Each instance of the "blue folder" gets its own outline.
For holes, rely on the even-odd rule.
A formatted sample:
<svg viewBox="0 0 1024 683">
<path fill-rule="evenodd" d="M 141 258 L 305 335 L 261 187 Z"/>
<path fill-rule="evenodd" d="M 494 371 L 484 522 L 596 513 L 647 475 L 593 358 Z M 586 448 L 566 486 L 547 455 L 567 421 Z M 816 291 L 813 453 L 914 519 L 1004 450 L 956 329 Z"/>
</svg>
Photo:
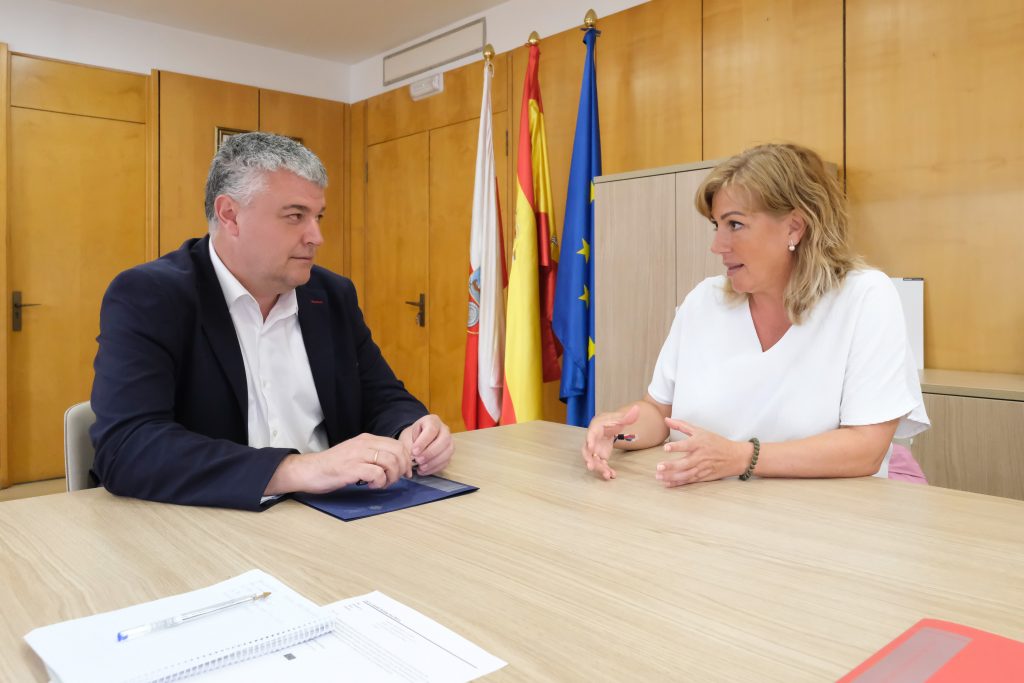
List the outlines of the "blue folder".
<svg viewBox="0 0 1024 683">
<path fill-rule="evenodd" d="M 402 478 L 390 487 L 383 489 L 370 489 L 364 486 L 351 485 L 327 494 L 316 494 L 298 493 L 293 495 L 293 499 L 344 521 L 349 521 L 424 504 L 475 491 L 479 488 L 436 476 L 415 476 L 411 478 Z"/>
</svg>

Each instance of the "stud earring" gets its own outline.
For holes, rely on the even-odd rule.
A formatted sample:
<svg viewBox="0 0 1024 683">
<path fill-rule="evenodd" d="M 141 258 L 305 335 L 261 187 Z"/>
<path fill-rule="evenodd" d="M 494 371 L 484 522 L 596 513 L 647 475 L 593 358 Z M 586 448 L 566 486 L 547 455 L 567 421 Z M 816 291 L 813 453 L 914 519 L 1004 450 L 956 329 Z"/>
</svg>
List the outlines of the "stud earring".
<svg viewBox="0 0 1024 683">
<path fill-rule="evenodd" d="M 789 244 L 788 249 L 790 252 L 794 252 L 796 249 L 796 244 L 791 241 Z"/>
</svg>

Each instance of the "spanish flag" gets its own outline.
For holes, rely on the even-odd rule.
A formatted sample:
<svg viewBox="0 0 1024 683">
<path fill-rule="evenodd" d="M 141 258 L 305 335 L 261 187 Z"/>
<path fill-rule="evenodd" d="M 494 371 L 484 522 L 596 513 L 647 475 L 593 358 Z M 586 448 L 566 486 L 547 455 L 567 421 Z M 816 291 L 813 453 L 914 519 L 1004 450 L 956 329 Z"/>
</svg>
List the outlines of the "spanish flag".
<svg viewBox="0 0 1024 683">
<path fill-rule="evenodd" d="M 547 150 L 538 74 L 540 53 L 538 45 L 530 45 L 521 112 L 516 179 L 515 232 L 508 290 L 504 370 L 505 378 L 500 423 L 507 424 L 536 420 L 542 417 L 542 382 L 561 378 L 558 360 L 561 350 L 551 328 L 557 267 L 558 244 L 554 226 Z"/>
</svg>

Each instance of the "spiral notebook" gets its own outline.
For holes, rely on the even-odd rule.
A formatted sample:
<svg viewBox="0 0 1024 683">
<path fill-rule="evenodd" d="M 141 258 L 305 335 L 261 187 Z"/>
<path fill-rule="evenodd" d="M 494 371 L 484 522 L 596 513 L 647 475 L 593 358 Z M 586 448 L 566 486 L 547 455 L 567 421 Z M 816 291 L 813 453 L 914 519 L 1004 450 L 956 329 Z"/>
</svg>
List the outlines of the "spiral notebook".
<svg viewBox="0 0 1024 683">
<path fill-rule="evenodd" d="M 24 638 L 43 661 L 55 683 L 160 683 L 179 680 L 296 645 L 331 631 L 335 622 L 329 613 L 265 572 L 254 570 L 203 589 L 125 608 L 35 629 Z M 231 607 L 175 627 L 160 630 L 135 638 L 119 641 L 118 634 L 126 630 L 264 591 L 271 592 L 268 597 Z"/>
</svg>

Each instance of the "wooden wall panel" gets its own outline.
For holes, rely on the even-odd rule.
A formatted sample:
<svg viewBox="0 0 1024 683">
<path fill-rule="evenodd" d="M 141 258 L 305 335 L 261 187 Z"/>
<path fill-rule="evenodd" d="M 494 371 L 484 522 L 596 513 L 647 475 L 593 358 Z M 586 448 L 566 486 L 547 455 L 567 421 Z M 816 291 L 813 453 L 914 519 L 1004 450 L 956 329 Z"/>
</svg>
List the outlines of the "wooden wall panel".
<svg viewBox="0 0 1024 683">
<path fill-rule="evenodd" d="M 364 293 L 365 263 L 366 192 L 367 151 L 366 142 L 366 125 L 367 103 L 363 101 L 350 105 L 349 170 L 349 225 L 348 242 L 350 247 L 348 252 L 349 260 L 348 274 L 360 295 Z"/>
<path fill-rule="evenodd" d="M 479 117 L 482 94 L 482 62 L 476 62 L 444 73 L 444 92 L 415 102 L 410 97 L 408 87 L 397 88 L 367 100 L 367 144 L 372 145 L 384 141 L 465 121 Z M 508 106 L 507 93 L 507 55 L 497 55 L 494 61 L 495 68 L 492 86 L 492 113 L 504 112 Z"/>
<path fill-rule="evenodd" d="M 343 134 L 344 148 L 341 163 L 342 170 L 341 187 L 342 197 L 341 234 L 342 264 L 339 272 L 350 276 L 351 268 L 351 211 L 349 207 L 349 202 L 352 195 L 351 186 L 352 182 L 350 165 L 351 159 L 350 149 L 352 137 L 351 128 L 351 108 L 350 104 L 345 104 L 344 109 L 342 136 Z"/>
<path fill-rule="evenodd" d="M 760 142 L 794 141 L 812 148 L 829 161 L 843 163 L 843 0 L 703 0 L 703 83 L 704 159 L 726 158 Z"/>
<path fill-rule="evenodd" d="M 188 238 L 204 235 L 207 231 L 204 209 L 204 188 L 209 166 L 215 152 L 215 130 L 216 126 L 253 131 L 259 128 L 259 90 L 252 87 L 169 72 L 160 71 L 160 240 L 160 254 L 175 250 Z"/>
<path fill-rule="evenodd" d="M 604 175 L 701 160 L 701 106 L 700 1 L 657 0 L 597 20 L 602 32 L 595 49 Z M 555 221 L 560 236 L 565 207 L 565 198 L 585 54 L 582 31 L 575 28 L 541 39 L 540 84 L 545 116 Z M 515 160 L 528 49 L 524 46 L 513 51 L 511 157 Z"/>
<path fill-rule="evenodd" d="M 160 99 L 159 70 L 153 69 L 147 82 L 146 170 L 146 218 L 145 259 L 149 261 L 159 257 L 159 229 L 160 207 L 159 167 L 160 163 L 160 128 L 159 123 Z"/>
<path fill-rule="evenodd" d="M 852 0 L 847 3 L 847 179 L 856 244 L 870 261 L 892 275 L 925 277 L 925 367 L 1024 374 L 1024 308 L 1019 273 L 1024 254 L 1020 220 L 1024 213 L 1024 79 L 1024 4 L 1017 0 L 991 0 L 971 3 L 958 0 Z"/>
<path fill-rule="evenodd" d="M 9 72 L 10 53 L 7 44 L 0 42 L 0 283 L 3 296 L 0 296 L 0 318 L 4 325 L 4 331 L 0 335 L 0 489 L 9 485 L 8 412 L 8 340 L 7 323 L 10 319 L 11 312 L 8 302 L 8 271 L 7 267 L 8 255 L 8 180 Z"/>
<path fill-rule="evenodd" d="M 147 103 L 147 76 L 138 74 L 16 54 L 11 56 L 10 94 L 12 106 L 56 112 L 145 123 Z M 103 71 L 102 77 L 97 79 L 97 73 Z"/>
<path fill-rule="evenodd" d="M 601 32 L 596 51 L 603 163 L 603 173 L 609 174 L 694 161 L 701 159 L 701 29 L 700 2 L 693 0 L 654 0 L 646 4 L 598 20 Z M 559 91 L 572 93 L 567 105 L 571 113 L 572 127 L 569 136 L 574 132 L 583 62 L 582 31 L 571 30 L 560 35 L 574 48 L 569 60 L 574 66 L 571 82 L 562 83 L 549 78 L 548 83 Z M 517 96 L 521 98 L 522 80 L 516 82 Z M 560 126 L 551 130 L 553 135 Z"/>
<path fill-rule="evenodd" d="M 300 138 L 307 147 L 319 156 L 328 173 L 329 183 L 325 191 L 327 208 L 320 227 L 325 241 L 318 253 L 317 264 L 338 273 L 344 272 L 344 251 L 343 228 L 346 198 L 344 190 L 345 181 L 344 172 L 345 149 L 344 122 L 348 104 L 293 94 L 261 89 L 259 93 L 259 130 Z"/>
</svg>

